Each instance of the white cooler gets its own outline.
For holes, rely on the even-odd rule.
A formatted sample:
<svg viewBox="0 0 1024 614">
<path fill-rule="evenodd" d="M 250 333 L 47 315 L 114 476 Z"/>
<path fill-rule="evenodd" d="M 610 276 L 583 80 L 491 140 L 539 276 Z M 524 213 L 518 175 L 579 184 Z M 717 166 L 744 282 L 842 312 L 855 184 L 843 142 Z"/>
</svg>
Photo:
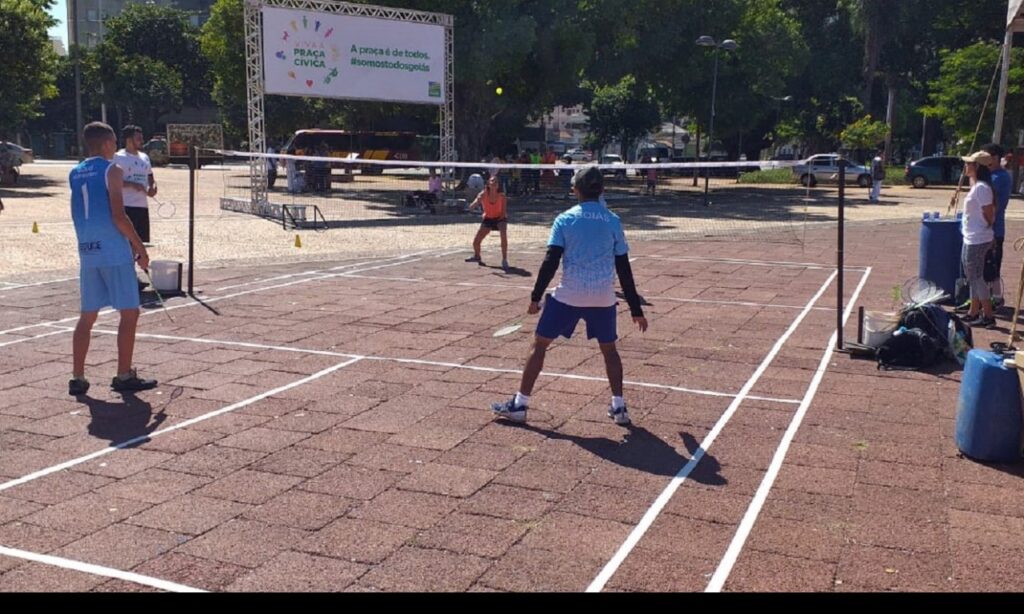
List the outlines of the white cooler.
<svg viewBox="0 0 1024 614">
<path fill-rule="evenodd" d="M 182 270 L 184 265 L 180 262 L 165 260 L 156 260 L 150 262 L 150 275 L 153 287 L 162 294 L 173 294 L 181 292 Z"/>
</svg>

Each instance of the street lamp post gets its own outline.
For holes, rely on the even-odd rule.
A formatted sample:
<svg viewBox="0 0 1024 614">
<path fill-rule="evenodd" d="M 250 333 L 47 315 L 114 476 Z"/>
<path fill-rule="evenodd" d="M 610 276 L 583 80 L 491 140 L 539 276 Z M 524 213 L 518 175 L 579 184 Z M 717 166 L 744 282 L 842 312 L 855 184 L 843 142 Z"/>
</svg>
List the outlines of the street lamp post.
<svg viewBox="0 0 1024 614">
<path fill-rule="evenodd" d="M 709 47 L 713 48 L 714 61 L 710 119 L 709 123 L 707 140 L 708 154 L 707 158 L 710 162 L 710 154 L 713 141 L 713 135 L 715 115 L 715 107 L 717 84 L 718 49 L 722 49 L 726 51 L 734 51 L 737 47 L 737 43 L 731 39 L 727 39 L 718 44 L 711 36 L 703 35 L 697 39 L 696 44 L 700 46 Z M 709 195 L 709 181 L 710 169 L 705 168 L 705 179 L 704 202 L 705 207 L 710 206 Z"/>
</svg>

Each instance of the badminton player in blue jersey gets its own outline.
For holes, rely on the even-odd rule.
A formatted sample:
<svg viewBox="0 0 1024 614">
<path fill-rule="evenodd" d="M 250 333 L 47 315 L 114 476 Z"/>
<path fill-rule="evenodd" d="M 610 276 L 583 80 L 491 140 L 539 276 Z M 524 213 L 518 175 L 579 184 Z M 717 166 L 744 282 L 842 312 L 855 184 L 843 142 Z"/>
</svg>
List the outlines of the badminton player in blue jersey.
<svg viewBox="0 0 1024 614">
<path fill-rule="evenodd" d="M 632 423 L 623 396 L 623 368 L 617 349 L 617 313 L 614 280 L 618 276 L 633 321 L 642 333 L 649 327 L 642 308 L 642 300 L 636 290 L 628 254 L 628 246 L 619 217 L 607 209 L 601 199 L 604 189 L 602 173 L 597 166 L 591 165 L 578 170 L 571 181 L 578 204 L 557 217 L 552 227 L 546 256 L 538 275 L 527 312 L 531 314 L 542 313 L 535 332 L 535 339 L 522 376 L 519 392 L 507 402 L 492 404 L 492 411 L 498 416 L 514 422 L 525 423 L 531 391 L 542 369 L 547 349 L 557 337 L 571 338 L 580 320 L 585 322 L 587 339 L 596 339 L 602 353 L 612 394 L 608 415 L 617 425 L 624 426 Z M 561 262 L 564 267 L 557 289 L 543 297 Z"/>
<path fill-rule="evenodd" d="M 144 270 L 148 270 L 149 256 L 125 210 L 123 200 L 123 171 L 112 162 L 117 146 L 116 135 L 110 126 L 101 122 L 94 122 L 85 126 L 83 136 L 88 157 L 70 172 L 71 212 L 76 234 L 80 259 L 80 284 L 81 302 L 80 317 L 73 336 L 73 372 L 68 389 L 70 395 L 85 395 L 90 385 L 85 376 L 85 362 L 91 338 L 91 331 L 101 309 L 109 305 L 120 312 L 120 321 L 117 338 L 118 356 L 117 374 L 110 385 L 117 392 L 131 392 L 152 389 L 157 385 L 157 381 L 139 378 L 132 366 L 132 362 L 140 302 L 134 267 L 136 260 Z"/>
</svg>

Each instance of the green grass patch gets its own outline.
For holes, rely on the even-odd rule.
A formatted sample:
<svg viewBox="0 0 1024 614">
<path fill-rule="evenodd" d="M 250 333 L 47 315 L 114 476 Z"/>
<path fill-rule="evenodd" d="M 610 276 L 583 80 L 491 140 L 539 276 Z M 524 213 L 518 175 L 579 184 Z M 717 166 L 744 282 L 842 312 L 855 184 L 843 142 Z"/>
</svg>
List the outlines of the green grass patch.
<svg viewBox="0 0 1024 614">
<path fill-rule="evenodd" d="M 896 186 L 909 185 L 909 183 L 905 177 L 905 167 L 901 166 L 890 166 L 886 168 L 886 178 L 883 183 L 883 185 L 891 185 Z"/>
<path fill-rule="evenodd" d="M 745 184 L 793 184 L 797 183 L 796 179 L 793 174 L 792 170 L 788 168 L 762 170 L 743 173 L 739 176 L 738 183 Z"/>
</svg>

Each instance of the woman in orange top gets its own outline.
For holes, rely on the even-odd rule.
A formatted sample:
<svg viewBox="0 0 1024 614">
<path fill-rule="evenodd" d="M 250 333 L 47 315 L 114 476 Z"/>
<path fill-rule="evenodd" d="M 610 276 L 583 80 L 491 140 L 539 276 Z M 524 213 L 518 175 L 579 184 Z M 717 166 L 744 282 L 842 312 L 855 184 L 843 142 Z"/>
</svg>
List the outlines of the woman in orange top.
<svg viewBox="0 0 1024 614">
<path fill-rule="evenodd" d="M 493 230 L 499 231 L 501 244 L 502 258 L 502 267 L 506 272 L 509 268 L 507 254 L 508 250 L 507 233 L 507 199 L 500 189 L 497 176 L 491 176 L 488 181 L 485 190 L 481 192 L 469 207 L 470 211 L 478 206 L 482 208 L 483 217 L 481 225 L 473 241 L 473 249 L 474 255 L 466 260 L 466 262 L 476 262 L 483 267 L 484 263 L 481 258 L 481 245 L 484 238 Z"/>
</svg>

